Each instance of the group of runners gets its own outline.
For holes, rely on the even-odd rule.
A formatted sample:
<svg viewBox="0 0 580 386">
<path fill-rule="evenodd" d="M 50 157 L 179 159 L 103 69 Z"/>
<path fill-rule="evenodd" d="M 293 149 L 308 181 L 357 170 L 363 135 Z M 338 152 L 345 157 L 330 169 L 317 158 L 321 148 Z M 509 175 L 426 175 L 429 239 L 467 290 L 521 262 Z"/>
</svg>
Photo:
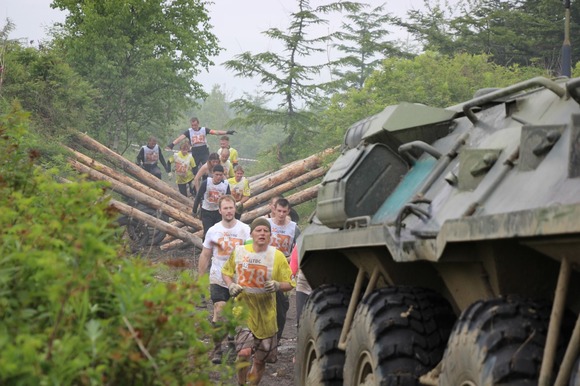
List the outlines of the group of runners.
<svg viewBox="0 0 580 386">
<path fill-rule="evenodd" d="M 218 204 L 221 220 L 209 229 L 203 243 L 203 249 L 199 259 L 198 274 L 203 276 L 209 268 L 210 284 L 210 295 L 213 306 L 213 323 L 219 323 L 223 308 L 232 299 L 245 305 L 248 311 L 248 318 L 234 337 L 215 337 L 211 358 L 213 363 L 221 363 L 224 351 L 236 352 L 238 384 L 258 385 L 264 373 L 266 364 L 277 361 L 277 348 L 285 323 L 289 304 L 287 293 L 295 287 L 295 283 L 288 259 L 282 250 L 294 244 L 295 233 L 299 233 L 297 224 L 288 218 L 289 202 L 281 197 L 274 204 L 274 217 L 257 217 L 249 226 L 235 218 L 235 201 L 231 195 L 222 195 Z M 227 338 L 227 349 L 222 348 Z M 283 216 L 283 221 L 276 221 Z"/>
<path fill-rule="evenodd" d="M 161 179 L 161 171 L 157 165 L 159 161 L 171 176 L 173 166 L 179 191 L 184 195 L 194 197 L 192 213 L 201 218 L 203 226 L 203 247 L 197 267 L 199 275 L 210 274 L 210 295 L 213 306 L 213 323 L 219 323 L 225 303 L 234 300 L 245 305 L 248 311 L 248 316 L 235 336 L 223 337 L 215 339 L 211 357 L 212 362 L 221 364 L 224 353 L 224 342 L 230 351 L 236 354 L 237 366 L 237 378 L 240 385 L 258 385 L 264 373 L 266 364 L 277 361 L 277 348 L 285 326 L 289 302 L 288 294 L 296 285 L 295 277 L 299 274 L 296 261 L 291 265 L 291 257 L 297 260 L 296 245 L 300 232 L 297 223 L 290 218 L 291 207 L 289 201 L 280 196 L 270 199 L 270 215 L 257 218 L 249 225 L 240 221 L 243 205 L 250 197 L 251 191 L 242 166 L 238 164 L 238 153 L 229 144 L 229 135 L 236 134 L 234 130 L 213 130 L 199 126 L 198 118 L 191 118 L 191 126 L 164 149 L 171 150 L 180 143 L 179 151 L 166 162 L 156 139 L 151 137 L 146 145 L 141 148 L 136 161 L 145 169 Z M 220 149 L 215 153 L 210 153 L 206 135 L 220 135 Z"/>
</svg>

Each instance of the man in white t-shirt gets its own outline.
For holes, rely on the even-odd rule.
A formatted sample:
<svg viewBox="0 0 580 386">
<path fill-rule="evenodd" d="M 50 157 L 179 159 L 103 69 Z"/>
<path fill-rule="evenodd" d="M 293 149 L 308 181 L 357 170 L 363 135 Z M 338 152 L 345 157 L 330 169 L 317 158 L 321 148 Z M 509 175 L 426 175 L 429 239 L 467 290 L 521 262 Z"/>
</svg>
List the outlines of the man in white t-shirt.
<svg viewBox="0 0 580 386">
<path fill-rule="evenodd" d="M 192 211 L 193 215 L 197 215 L 199 207 L 201 203 L 201 217 L 203 228 L 203 239 L 205 240 L 206 235 L 210 227 L 217 223 L 221 220 L 218 203 L 221 196 L 227 195 L 231 194 L 230 188 L 228 182 L 224 180 L 224 171 L 222 165 L 216 165 L 213 169 L 212 177 L 203 181 L 197 192 Z"/>
<path fill-rule="evenodd" d="M 198 274 L 201 275 L 205 274 L 211 261 L 210 276 L 210 294 L 213 305 L 213 323 L 218 322 L 223 308 L 230 297 L 228 287 L 223 280 L 221 271 L 223 266 L 237 245 L 243 245 L 245 241 L 250 238 L 250 227 L 246 224 L 236 219 L 235 216 L 236 209 L 235 204 L 235 199 L 230 195 L 224 195 L 219 198 L 218 202 L 219 210 L 222 220 L 209 228 L 203 243 L 203 249 L 199 258 L 198 269 Z M 214 342 L 215 346 L 212 355 L 212 363 L 221 363 L 222 351 L 222 339 Z M 229 346 L 234 346 L 232 341 Z"/>
<path fill-rule="evenodd" d="M 290 220 L 290 204 L 288 200 L 284 198 L 278 198 L 275 202 L 272 210 L 271 217 L 267 219 L 271 225 L 271 239 L 270 244 L 282 252 L 289 262 L 293 247 L 300 232 L 296 222 Z M 286 321 L 286 315 L 289 308 L 289 300 L 285 293 L 277 292 L 277 318 L 278 330 L 277 337 L 280 342 Z"/>
</svg>

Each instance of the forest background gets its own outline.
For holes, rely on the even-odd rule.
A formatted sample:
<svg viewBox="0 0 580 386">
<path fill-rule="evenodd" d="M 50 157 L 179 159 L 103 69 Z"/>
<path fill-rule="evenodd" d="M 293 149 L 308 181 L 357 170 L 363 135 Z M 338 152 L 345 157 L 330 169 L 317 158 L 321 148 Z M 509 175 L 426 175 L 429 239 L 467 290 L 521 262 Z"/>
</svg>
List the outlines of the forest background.
<svg viewBox="0 0 580 386">
<path fill-rule="evenodd" d="M 52 28 L 49 41 L 36 48 L 7 38 L 14 25 L 8 20 L 2 28 L 0 44 L 1 77 L 0 102 L 4 112 L 15 99 L 31 114 L 32 127 L 44 133 L 40 146 L 67 141 L 68 130 L 72 128 L 85 132 L 122 154 L 131 152 L 131 145 L 143 145 L 149 135 L 156 135 L 163 146 L 189 126 L 189 117 L 198 116 L 202 125 L 216 129 L 236 129 L 232 142 L 243 158 L 259 159 L 261 163 L 248 165 L 252 173 L 302 158 L 328 147 L 340 144 L 347 128 L 360 119 L 375 114 L 388 105 L 404 101 L 444 107 L 469 99 L 478 88 L 505 86 L 536 75 L 555 76 L 560 74 L 560 51 L 564 37 L 564 7 L 560 0 L 470 0 L 453 6 L 439 0 L 425 0 L 422 9 L 410 11 L 405 19 L 389 14 L 387 2 L 379 6 L 344 1 L 313 6 L 310 1 L 298 0 L 287 24 L 263 32 L 280 51 L 245 52 L 229 59 L 225 65 L 235 76 L 255 78 L 260 86 L 233 100 L 228 99 L 227 91 L 217 85 L 206 92 L 196 78 L 220 51 L 220 43 L 213 33 L 207 4 L 197 0 L 181 0 L 170 2 L 117 0 L 104 3 L 97 1 L 54 0 L 52 6 L 66 12 L 65 20 Z M 328 35 L 319 35 L 320 27 L 336 16 L 342 17 L 342 28 Z M 580 9 L 572 2 L 571 15 L 571 36 L 579 36 Z M 335 59 L 314 63 L 308 59 L 330 48 L 342 55 Z M 392 27 L 405 29 L 415 39 L 403 42 L 392 38 Z M 333 74 L 328 80 L 320 81 L 322 71 Z M 217 138 L 210 138 L 210 145 L 217 149 Z M 573 50 L 572 64 L 578 62 Z"/>
<path fill-rule="evenodd" d="M 169 282 L 160 282 L 145 262 L 127 257 L 115 221 L 118 215 L 108 207 L 107 183 L 83 181 L 67 165 L 67 153 L 61 144 L 72 145 L 76 131 L 82 131 L 130 159 L 151 134 L 158 137 L 162 145 L 177 137 L 189 124 L 189 117 L 195 114 L 209 128 L 237 130 L 231 141 L 242 157 L 260 160 L 246 165 L 249 176 L 341 144 L 345 131 L 354 123 L 401 101 L 444 107 L 470 99 L 477 89 L 504 86 L 538 75 L 550 77 L 560 75 L 560 48 L 564 39 L 564 8 L 559 0 L 468 0 L 453 8 L 440 1 L 426 0 L 423 8 L 399 19 L 389 13 L 387 4 L 376 6 L 352 2 L 316 2 L 297 0 L 287 24 L 264 31 L 280 50 L 237 54 L 225 63 L 236 76 L 257 78 L 261 88 L 233 100 L 217 85 L 206 93 L 195 77 L 208 68 L 220 50 L 220 43 L 212 30 L 206 2 L 197 0 L 53 0 L 53 6 L 67 12 L 64 22 L 53 27 L 50 40 L 37 47 L 8 39 L 13 23 L 0 24 L 0 307 L 0 384 L 216 384 L 209 373 L 223 374 L 224 383 L 231 379 L 231 368 L 212 368 L 203 339 L 235 328 L 233 310 L 226 310 L 226 324 L 213 328 L 206 309 L 197 307 L 207 296 L 208 277 L 197 278 L 190 270 Z M 341 29 L 325 36 L 313 33 L 331 14 L 344 19 Z M 342 54 L 339 58 L 315 63 L 308 59 L 330 47 Z M 391 27 L 403 28 L 415 38 L 412 44 L 391 39 Z M 570 36 L 579 36 L 580 9 L 572 2 Z M 573 75 L 580 76 L 580 67 L 573 49 Z M 319 82 L 321 70 L 333 74 L 329 81 Z M 313 210 L 307 206 L 298 210 L 305 214 Z"/>
</svg>

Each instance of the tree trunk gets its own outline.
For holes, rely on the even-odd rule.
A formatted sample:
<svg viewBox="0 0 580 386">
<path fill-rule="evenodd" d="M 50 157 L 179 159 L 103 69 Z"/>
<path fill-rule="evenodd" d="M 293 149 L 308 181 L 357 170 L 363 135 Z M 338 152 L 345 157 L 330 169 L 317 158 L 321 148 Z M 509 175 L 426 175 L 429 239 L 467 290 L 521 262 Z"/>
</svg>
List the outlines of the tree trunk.
<svg viewBox="0 0 580 386">
<path fill-rule="evenodd" d="M 201 221 L 186 213 L 189 213 L 186 211 L 179 210 L 141 192 L 101 173 L 86 166 L 75 160 L 69 159 L 69 162 L 78 172 L 88 174 L 91 179 L 96 180 L 108 181 L 112 186 L 112 190 L 117 192 L 127 197 L 133 198 L 141 203 L 157 210 L 160 210 L 172 218 L 197 229 L 202 229 L 202 225 Z"/>
<path fill-rule="evenodd" d="M 247 177 L 250 183 L 251 182 L 257 182 L 258 180 L 263 178 L 274 172 L 275 171 L 270 170 L 251 176 Z M 280 170 L 295 164 L 302 161 L 303 160 L 297 160 L 283 165 L 277 170 Z"/>
<path fill-rule="evenodd" d="M 318 184 L 291 195 L 285 198 L 290 202 L 291 206 L 296 206 L 300 204 L 311 200 L 317 197 L 319 185 Z M 270 209 L 268 205 L 263 206 L 248 212 L 243 213 L 241 220 L 246 223 L 251 223 L 254 219 L 265 215 L 269 213 Z"/>
<path fill-rule="evenodd" d="M 166 251 L 177 248 L 180 248 L 184 246 L 184 242 L 182 240 L 175 238 L 172 239 L 172 240 L 166 243 L 162 243 L 160 246 L 160 250 Z M 200 248 L 204 248 L 201 245 Z"/>
<path fill-rule="evenodd" d="M 252 183 L 252 194 L 256 195 L 261 193 L 291 179 L 295 178 L 314 169 L 319 167 L 325 157 L 334 152 L 334 148 L 330 148 L 318 154 L 313 155 L 302 160 L 293 162 L 286 167 L 268 175 Z"/>
<path fill-rule="evenodd" d="M 126 216 L 131 217 L 144 222 L 181 240 L 183 246 L 183 242 L 194 245 L 202 249 L 202 243 L 201 239 L 186 231 L 173 226 L 166 222 L 159 220 L 155 217 L 142 212 L 139 210 L 117 200 L 111 199 L 110 205 Z"/>
<path fill-rule="evenodd" d="M 185 246 L 184 242 L 182 240 L 175 238 L 167 242 L 164 241 L 168 238 L 166 237 L 163 241 L 160 247 L 160 249 L 165 251 L 178 248 L 181 248 Z M 192 235 L 197 238 L 198 238 L 203 242 L 202 238 L 203 236 L 203 231 L 198 231 Z M 203 249 L 203 245 L 199 247 Z"/>
<path fill-rule="evenodd" d="M 328 167 L 320 167 L 305 174 L 303 174 L 289 181 L 276 186 L 257 195 L 253 195 L 253 189 L 252 192 L 252 196 L 244 204 L 244 209 L 250 209 L 268 201 L 273 197 L 280 195 L 286 192 L 297 188 L 313 180 L 322 176 L 328 169 Z M 252 188 L 251 184 L 249 188 Z"/>
<path fill-rule="evenodd" d="M 168 234 L 162 241 L 161 244 L 162 245 L 169 243 L 175 240 L 175 237 L 172 236 Z M 170 224 L 178 228 L 183 228 L 186 226 L 182 223 L 177 221 L 171 221 Z M 188 226 L 185 230 L 191 233 L 195 233 L 199 230 Z"/>
<path fill-rule="evenodd" d="M 76 133 L 75 138 L 86 148 L 90 150 L 96 151 L 107 156 L 109 161 L 116 167 L 127 172 L 144 184 L 186 205 L 191 205 L 191 202 L 184 196 L 161 180 L 158 179 L 134 163 L 129 161 L 120 155 L 109 149 L 87 135 L 82 133 Z"/>
<path fill-rule="evenodd" d="M 247 177 L 246 177 L 250 183 L 251 182 L 256 181 L 266 176 L 272 172 L 273 171 L 267 171 L 259 174 Z"/>
</svg>

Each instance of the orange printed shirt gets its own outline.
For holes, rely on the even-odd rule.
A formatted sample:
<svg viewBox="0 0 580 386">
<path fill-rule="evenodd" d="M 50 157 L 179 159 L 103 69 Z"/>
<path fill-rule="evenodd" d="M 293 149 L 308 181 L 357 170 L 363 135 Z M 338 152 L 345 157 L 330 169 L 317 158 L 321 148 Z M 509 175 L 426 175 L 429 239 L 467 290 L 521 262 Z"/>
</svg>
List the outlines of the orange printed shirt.
<svg viewBox="0 0 580 386">
<path fill-rule="evenodd" d="M 241 198 L 245 196 L 249 197 L 251 194 L 248 178 L 244 177 L 238 182 L 237 182 L 234 177 L 227 179 L 230 186 L 230 190 L 232 195 L 238 203 L 241 199 Z"/>
<path fill-rule="evenodd" d="M 271 225 L 271 240 L 270 245 L 274 246 L 279 250 L 288 258 L 291 254 L 295 239 L 296 235 L 297 224 L 292 221 L 285 225 L 275 225 L 273 218 L 267 218 Z"/>
<path fill-rule="evenodd" d="M 204 183 L 206 183 L 206 189 L 203 197 L 202 208 L 209 211 L 218 211 L 218 201 L 220 197 L 228 193 L 229 185 L 226 181 L 222 181 L 218 184 L 214 184 L 212 178 L 208 178 Z"/>
<path fill-rule="evenodd" d="M 271 246 L 264 252 L 255 252 L 252 244 L 236 246 L 230 257 L 222 268 L 222 274 L 231 277 L 245 289 L 238 300 L 244 302 L 249 311 L 248 315 L 247 326 L 258 339 L 266 339 L 277 333 L 276 310 L 276 293 L 267 293 L 264 287 L 266 281 L 273 280 L 280 282 L 286 282 L 294 285 L 291 279 L 291 272 L 288 262 L 282 253 Z"/>
<path fill-rule="evenodd" d="M 192 170 L 196 165 L 195 161 L 191 153 L 188 153 L 184 156 L 180 151 L 170 157 L 169 161 L 174 165 L 176 176 L 176 184 L 184 184 L 189 182 L 194 179 L 194 175 Z"/>
<path fill-rule="evenodd" d="M 250 237 L 250 227 L 246 224 L 237 220 L 235 224 L 232 228 L 226 228 L 221 221 L 209 228 L 203 243 L 204 248 L 212 249 L 212 261 L 210 271 L 210 283 L 220 285 L 226 287 L 221 274 L 222 268 L 234 250 L 236 246 L 241 245 Z"/>
<path fill-rule="evenodd" d="M 158 162 L 159 158 L 159 147 L 160 146 L 156 145 L 151 149 L 146 146 L 142 147 L 144 154 L 144 163 L 147 164 L 154 164 Z"/>
<path fill-rule="evenodd" d="M 200 127 L 199 130 L 196 131 L 190 128 L 188 129 L 190 142 L 192 147 L 197 147 L 207 145 L 206 134 L 206 130 L 208 130 L 204 127 Z"/>
</svg>

